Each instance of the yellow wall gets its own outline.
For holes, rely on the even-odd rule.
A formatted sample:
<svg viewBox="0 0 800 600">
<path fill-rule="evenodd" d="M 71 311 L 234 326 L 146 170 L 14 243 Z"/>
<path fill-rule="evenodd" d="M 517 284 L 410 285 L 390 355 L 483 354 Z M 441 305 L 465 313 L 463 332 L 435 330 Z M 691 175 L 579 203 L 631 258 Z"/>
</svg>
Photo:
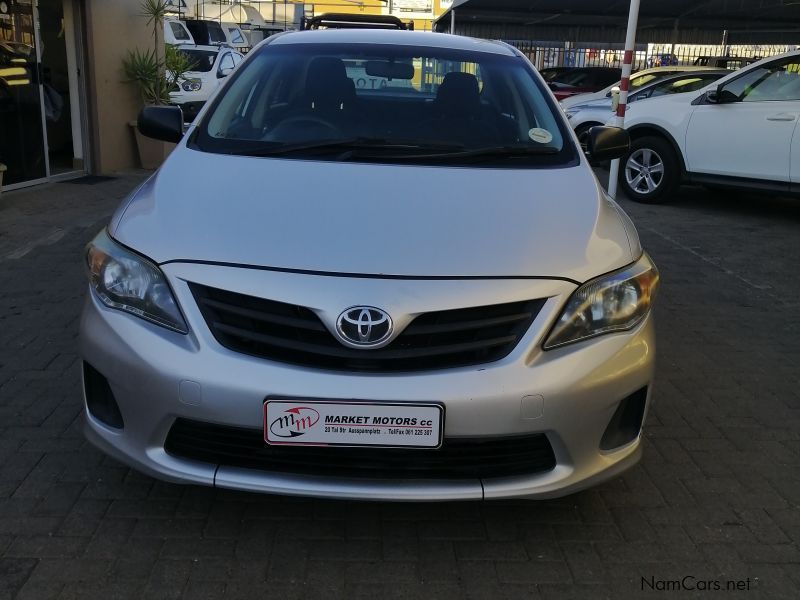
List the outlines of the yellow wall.
<svg viewBox="0 0 800 600">
<path fill-rule="evenodd" d="M 89 67 L 89 78 L 87 93 L 89 99 L 90 129 L 93 168 L 105 173 L 137 166 L 138 160 L 133 133 L 128 123 L 135 119 L 141 107 L 141 101 L 132 86 L 123 82 L 122 61 L 128 50 L 136 48 L 145 49 L 152 47 L 152 30 L 147 27 L 146 19 L 142 17 L 139 2 L 132 0 L 85 0 L 87 51 Z"/>
</svg>

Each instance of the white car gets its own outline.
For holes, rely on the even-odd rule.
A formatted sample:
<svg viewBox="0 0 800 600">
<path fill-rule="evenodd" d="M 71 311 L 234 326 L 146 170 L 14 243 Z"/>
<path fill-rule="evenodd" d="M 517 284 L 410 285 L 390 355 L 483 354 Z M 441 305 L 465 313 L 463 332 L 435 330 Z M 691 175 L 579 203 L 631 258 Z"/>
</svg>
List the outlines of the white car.
<svg viewBox="0 0 800 600">
<path fill-rule="evenodd" d="M 189 30 L 186 26 L 184 22 L 176 18 L 169 17 L 164 19 L 164 40 L 166 44 L 175 46 L 187 44 L 194 45 L 195 41 Z"/>
<path fill-rule="evenodd" d="M 631 150 L 623 161 L 620 177 L 621 187 L 632 200 L 648 203 L 668 202 L 681 182 L 692 182 L 712 186 L 736 187 L 779 192 L 794 192 L 800 188 L 800 137 L 796 132 L 800 111 L 800 51 L 762 60 L 733 73 L 705 88 L 700 93 L 668 96 L 630 105 L 626 121 L 632 140 Z"/>
<path fill-rule="evenodd" d="M 647 84 L 639 86 L 637 91 L 628 96 L 628 103 L 666 95 L 686 93 L 705 88 L 708 84 L 721 78 L 731 72 L 724 69 L 716 69 L 710 68 L 702 71 L 693 70 L 687 73 L 675 72 Z M 613 102 L 611 96 L 604 97 L 573 105 L 564 110 L 582 146 L 586 146 L 589 130 L 595 126 L 603 125 L 613 113 Z"/>
<path fill-rule="evenodd" d="M 193 121 L 204 104 L 225 78 L 232 73 L 234 69 L 243 59 L 243 54 L 224 46 L 181 45 L 178 50 L 187 56 L 193 65 L 192 69 L 186 72 L 177 83 L 177 88 L 170 93 L 171 103 L 182 108 L 185 120 L 189 122 Z"/>
<path fill-rule="evenodd" d="M 682 66 L 667 66 L 663 67 L 655 67 L 642 70 L 632 74 L 630 80 L 630 93 L 631 95 L 645 86 L 655 83 L 664 78 L 680 73 L 685 73 L 693 71 L 707 71 L 714 67 Z M 576 105 L 583 104 L 592 101 L 606 98 L 610 99 L 614 88 L 620 86 L 621 82 L 619 81 L 597 92 L 580 94 L 564 99 L 559 103 L 566 109 Z"/>
</svg>

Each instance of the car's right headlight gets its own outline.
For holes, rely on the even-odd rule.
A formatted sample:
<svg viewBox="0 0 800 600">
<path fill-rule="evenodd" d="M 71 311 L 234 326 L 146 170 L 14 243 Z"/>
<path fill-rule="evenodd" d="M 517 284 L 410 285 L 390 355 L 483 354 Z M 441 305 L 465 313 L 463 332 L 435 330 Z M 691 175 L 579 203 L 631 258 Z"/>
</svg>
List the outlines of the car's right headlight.
<svg viewBox="0 0 800 600">
<path fill-rule="evenodd" d="M 88 244 L 86 256 L 90 284 L 100 300 L 108 307 L 126 312 L 166 328 L 182 333 L 188 333 L 188 328 L 175 300 L 166 278 L 157 265 L 115 242 L 104 229 Z"/>
<path fill-rule="evenodd" d="M 641 323 L 650 311 L 659 284 L 659 273 L 646 252 L 637 262 L 625 268 L 589 281 L 576 290 L 567 303 L 559 319 L 547 338 L 543 347 L 547 350 L 610 333 L 629 330 Z"/>
</svg>

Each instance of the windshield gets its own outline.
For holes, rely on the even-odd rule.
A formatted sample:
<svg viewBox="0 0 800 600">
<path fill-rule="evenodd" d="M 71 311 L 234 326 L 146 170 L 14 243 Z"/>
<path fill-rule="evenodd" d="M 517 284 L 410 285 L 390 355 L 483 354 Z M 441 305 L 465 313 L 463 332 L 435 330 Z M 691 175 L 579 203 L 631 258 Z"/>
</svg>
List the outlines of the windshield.
<svg viewBox="0 0 800 600">
<path fill-rule="evenodd" d="M 210 72 L 212 69 L 216 60 L 218 52 L 207 50 L 190 50 L 182 49 L 178 51 L 186 56 L 191 66 L 187 71 L 198 72 Z"/>
<path fill-rule="evenodd" d="M 359 44 L 284 44 L 264 47 L 237 72 L 200 124 L 193 142 L 196 149 L 212 152 L 294 158 L 396 162 L 433 160 L 508 166 L 568 163 L 576 159 L 575 149 L 552 103 L 529 64 L 521 57 L 410 46 Z"/>
</svg>

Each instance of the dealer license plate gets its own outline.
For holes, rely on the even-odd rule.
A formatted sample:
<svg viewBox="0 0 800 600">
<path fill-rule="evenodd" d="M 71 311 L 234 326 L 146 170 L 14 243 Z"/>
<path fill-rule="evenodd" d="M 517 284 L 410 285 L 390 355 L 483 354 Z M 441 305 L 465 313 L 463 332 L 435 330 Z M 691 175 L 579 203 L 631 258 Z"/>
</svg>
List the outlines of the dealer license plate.
<svg viewBox="0 0 800 600">
<path fill-rule="evenodd" d="M 266 443 L 272 445 L 317 446 L 361 446 L 391 448 L 437 448 L 441 446 L 444 418 L 444 406 L 437 404 L 394 404 L 386 403 L 314 401 L 269 399 L 264 403 L 264 438 Z"/>
</svg>

